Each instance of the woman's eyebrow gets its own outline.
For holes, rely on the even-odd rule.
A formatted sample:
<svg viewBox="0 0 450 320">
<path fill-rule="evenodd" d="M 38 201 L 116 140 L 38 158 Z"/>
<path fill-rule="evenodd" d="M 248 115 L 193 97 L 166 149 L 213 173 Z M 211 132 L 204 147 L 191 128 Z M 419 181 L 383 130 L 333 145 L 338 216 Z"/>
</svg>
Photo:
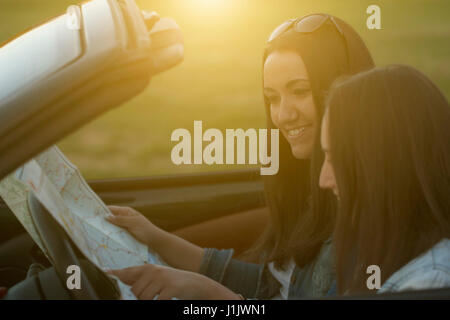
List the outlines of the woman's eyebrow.
<svg viewBox="0 0 450 320">
<path fill-rule="evenodd" d="M 288 87 L 288 88 L 293 86 L 299 83 L 306 84 L 310 85 L 309 84 L 309 80 L 305 78 L 297 78 L 299 79 L 294 79 L 287 82 L 286 87 Z"/>
<path fill-rule="evenodd" d="M 309 86 L 310 83 L 308 79 L 304 78 L 296 78 L 298 79 L 293 79 L 289 81 L 286 83 L 286 87 L 290 88 L 297 84 L 301 83 Z M 263 90 L 266 91 L 276 92 L 277 91 L 269 87 L 264 87 Z"/>
</svg>

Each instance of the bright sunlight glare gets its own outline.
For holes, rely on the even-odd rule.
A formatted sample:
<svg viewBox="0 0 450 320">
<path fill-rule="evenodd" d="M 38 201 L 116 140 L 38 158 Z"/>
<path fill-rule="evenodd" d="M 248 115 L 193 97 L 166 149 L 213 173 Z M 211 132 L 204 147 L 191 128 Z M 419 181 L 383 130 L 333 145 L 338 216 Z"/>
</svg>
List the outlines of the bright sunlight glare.
<svg viewBox="0 0 450 320">
<path fill-rule="evenodd" d="M 210 13 L 208 14 L 218 13 L 222 12 L 230 7 L 234 1 L 232 0 L 182 0 L 182 1 L 186 7 L 187 6 L 192 9 L 202 13 Z"/>
</svg>

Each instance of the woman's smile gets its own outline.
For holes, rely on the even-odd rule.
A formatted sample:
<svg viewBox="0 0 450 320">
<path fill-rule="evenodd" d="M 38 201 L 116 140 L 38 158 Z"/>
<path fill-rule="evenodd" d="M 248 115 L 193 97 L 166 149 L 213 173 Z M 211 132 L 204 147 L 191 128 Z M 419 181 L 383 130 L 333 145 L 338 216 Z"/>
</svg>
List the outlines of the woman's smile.
<svg viewBox="0 0 450 320">
<path fill-rule="evenodd" d="M 292 141 L 294 140 L 294 141 L 305 136 L 312 128 L 312 125 L 310 124 L 306 125 L 304 125 L 296 127 L 289 129 L 283 129 L 283 132 L 286 138 Z"/>
<path fill-rule="evenodd" d="M 270 104 L 271 119 L 275 127 L 279 128 L 283 135 L 290 145 L 295 158 L 300 159 L 307 159 L 311 157 L 315 135 L 316 111 L 310 83 L 306 67 L 302 59 L 297 53 L 290 51 L 275 51 L 267 57 L 264 67 L 264 93 L 267 100 Z"/>
</svg>

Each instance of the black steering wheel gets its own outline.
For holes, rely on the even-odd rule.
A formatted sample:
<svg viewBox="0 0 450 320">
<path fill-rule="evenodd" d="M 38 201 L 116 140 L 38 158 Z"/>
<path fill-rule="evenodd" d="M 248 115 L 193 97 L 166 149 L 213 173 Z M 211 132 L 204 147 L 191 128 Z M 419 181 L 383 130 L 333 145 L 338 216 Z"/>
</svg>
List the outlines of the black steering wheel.
<svg viewBox="0 0 450 320">
<path fill-rule="evenodd" d="M 119 295 L 116 288 L 108 277 L 94 265 L 85 259 L 80 259 L 77 254 L 79 251 L 74 245 L 63 229 L 40 202 L 31 191 L 28 198 L 28 204 L 31 214 L 33 222 L 38 233 L 47 250 L 48 255 L 61 283 L 62 287 L 68 291 L 72 299 L 81 300 L 118 299 Z M 67 288 L 66 281 L 68 275 L 66 272 L 69 265 L 75 265 L 79 267 L 81 271 L 81 289 L 74 289 L 70 290 Z"/>
</svg>

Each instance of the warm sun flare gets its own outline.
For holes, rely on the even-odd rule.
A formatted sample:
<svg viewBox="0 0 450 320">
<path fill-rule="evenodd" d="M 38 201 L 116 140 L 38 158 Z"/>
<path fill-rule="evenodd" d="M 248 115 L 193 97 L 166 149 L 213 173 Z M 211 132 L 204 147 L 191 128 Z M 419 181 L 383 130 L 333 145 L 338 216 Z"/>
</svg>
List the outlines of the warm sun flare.
<svg viewBox="0 0 450 320">
<path fill-rule="evenodd" d="M 230 0 L 184 0 L 188 3 L 190 2 L 197 7 L 198 7 L 198 10 L 216 10 L 224 8 L 226 4 L 230 2 Z"/>
</svg>

